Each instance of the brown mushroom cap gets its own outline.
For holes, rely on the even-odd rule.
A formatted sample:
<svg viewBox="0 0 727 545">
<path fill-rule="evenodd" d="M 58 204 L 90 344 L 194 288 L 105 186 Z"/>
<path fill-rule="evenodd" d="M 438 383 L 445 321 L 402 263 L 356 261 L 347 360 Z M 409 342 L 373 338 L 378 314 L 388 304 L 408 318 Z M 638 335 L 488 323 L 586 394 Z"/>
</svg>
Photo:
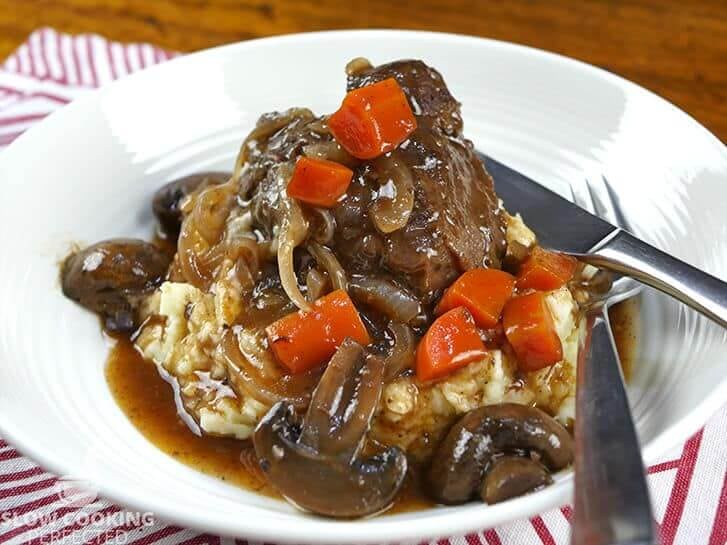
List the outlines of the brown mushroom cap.
<svg viewBox="0 0 727 545">
<path fill-rule="evenodd" d="M 376 456 L 363 460 L 354 459 L 350 461 L 321 453 L 298 442 L 300 426 L 293 407 L 286 402 L 279 402 L 268 412 L 257 428 L 254 437 L 254 444 L 261 468 L 280 493 L 299 508 L 323 515 L 340 518 L 360 517 L 377 513 L 389 506 L 403 483 L 407 468 L 406 456 L 398 449 L 391 448 Z"/>
<path fill-rule="evenodd" d="M 260 465 L 270 481 L 286 498 L 299 507 L 323 515 L 342 518 L 359 517 L 377 513 L 390 505 L 403 482 L 407 469 L 407 461 L 403 452 L 396 448 L 390 448 L 380 454 L 363 460 L 358 457 L 383 388 L 384 364 L 382 360 L 369 354 L 356 342 L 346 339 L 329 363 L 312 397 L 308 411 L 301 422 L 291 402 L 283 401 L 273 406 L 257 426 L 253 439 Z"/>
<path fill-rule="evenodd" d="M 481 498 L 488 504 L 492 504 L 504 501 L 511 498 L 516 497 L 543 487 L 551 483 L 552 479 L 547 469 L 538 462 L 528 457 L 504 456 L 493 462 L 486 475 L 480 491 Z"/>
<path fill-rule="evenodd" d="M 458 504 L 470 500 L 479 487 L 485 472 L 492 462 L 495 454 L 521 450 L 538 452 L 549 470 L 559 470 L 570 464 L 573 458 L 573 442 L 566 429 L 550 416 L 537 408 L 516 404 L 505 403 L 478 408 L 464 415 L 450 430 L 436 451 L 429 472 L 429 482 L 432 495 L 439 501 L 446 504 Z"/>
<path fill-rule="evenodd" d="M 104 319 L 106 329 L 113 331 L 131 331 L 135 326 L 135 311 L 142 297 L 155 289 L 165 279 L 171 258 L 154 245 L 140 240 L 132 239 L 113 239 L 100 242 L 67 257 L 62 266 L 61 276 L 63 293 L 83 306 L 97 313 Z"/>
</svg>

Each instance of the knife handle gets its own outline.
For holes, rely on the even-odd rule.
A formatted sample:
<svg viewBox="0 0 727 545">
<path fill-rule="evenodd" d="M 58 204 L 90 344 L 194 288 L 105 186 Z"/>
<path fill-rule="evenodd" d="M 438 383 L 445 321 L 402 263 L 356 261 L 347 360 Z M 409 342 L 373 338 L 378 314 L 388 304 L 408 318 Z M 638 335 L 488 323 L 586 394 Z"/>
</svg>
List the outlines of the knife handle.
<svg viewBox="0 0 727 545">
<path fill-rule="evenodd" d="M 686 263 L 675 258 L 642 241 L 625 231 L 619 229 L 601 243 L 589 254 L 571 254 L 596 267 L 626 275 L 663 292 L 677 299 L 703 314 L 721 326 L 727 329 L 727 283 Z"/>
</svg>

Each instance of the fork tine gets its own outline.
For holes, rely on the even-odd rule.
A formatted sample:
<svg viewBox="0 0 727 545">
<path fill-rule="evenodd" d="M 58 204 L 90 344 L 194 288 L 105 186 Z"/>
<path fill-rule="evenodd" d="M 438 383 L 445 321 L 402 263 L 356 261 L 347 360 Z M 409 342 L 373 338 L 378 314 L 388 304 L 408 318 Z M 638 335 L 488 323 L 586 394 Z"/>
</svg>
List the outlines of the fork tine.
<svg viewBox="0 0 727 545">
<path fill-rule="evenodd" d="M 592 183 L 590 183 L 586 179 L 586 187 L 593 203 L 596 214 L 609 222 L 614 222 L 615 215 L 612 209 L 611 202 L 609 198 L 604 199 L 602 195 L 603 192 L 595 189 Z"/>
<path fill-rule="evenodd" d="M 606 190 L 606 193 L 610 201 L 614 217 L 614 224 L 628 231 L 633 232 L 632 226 L 630 222 L 623 212 L 619 197 L 614 190 L 613 187 L 604 175 L 601 176 L 602 180 Z"/>
<path fill-rule="evenodd" d="M 586 178 L 583 183 L 587 197 L 588 205 L 584 206 L 582 203 L 585 198 L 576 196 L 574 200 L 579 206 L 583 207 L 609 222 L 620 227 L 628 227 L 628 222 L 624 215 L 616 194 L 605 176 L 601 175 L 600 179 L 594 182 Z"/>
<path fill-rule="evenodd" d="M 574 202 L 580 206 L 595 212 L 599 216 L 616 226 L 630 230 L 630 225 L 624 214 L 622 209 L 619 203 L 619 199 L 611 185 L 606 178 L 602 175 L 598 189 L 588 179 L 584 179 L 584 183 L 587 189 L 586 193 L 590 202 L 590 206 L 584 206 L 580 203 L 576 194 L 571 188 L 571 191 L 574 196 Z M 622 297 L 629 293 L 633 294 L 639 292 L 641 287 L 636 281 L 628 277 L 618 277 L 614 282 L 611 293 L 620 293 Z"/>
<path fill-rule="evenodd" d="M 594 204 L 591 192 L 589 188 L 587 179 L 584 179 L 580 187 L 576 187 L 575 184 L 569 184 L 569 187 L 573 202 L 580 207 L 592 213 L 596 213 Z"/>
</svg>

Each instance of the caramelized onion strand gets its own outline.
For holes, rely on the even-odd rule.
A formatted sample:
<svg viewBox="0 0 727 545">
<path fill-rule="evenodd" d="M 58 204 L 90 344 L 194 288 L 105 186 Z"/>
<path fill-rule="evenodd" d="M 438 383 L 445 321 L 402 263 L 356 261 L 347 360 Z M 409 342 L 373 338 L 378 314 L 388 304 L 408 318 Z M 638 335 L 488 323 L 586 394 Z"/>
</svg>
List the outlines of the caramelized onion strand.
<svg viewBox="0 0 727 545">
<path fill-rule="evenodd" d="M 379 176 L 381 187 L 378 198 L 371 205 L 369 209 L 372 221 L 380 232 L 387 234 L 402 228 L 407 224 L 414 207 L 414 184 L 412 174 L 404 162 L 398 160 L 393 153 L 390 157 L 383 156 L 376 160 L 374 164 Z"/>
<path fill-rule="evenodd" d="M 246 394 L 265 405 L 271 406 L 280 401 L 287 400 L 300 410 L 305 409 L 309 404 L 311 395 L 320 378 L 321 370 L 317 369 L 295 375 L 284 374 L 263 344 L 249 338 L 251 334 L 242 330 L 241 326 L 235 326 L 223 335 L 219 348 L 227 366 L 231 385 L 236 392 Z M 241 345 L 245 346 L 245 356 L 241 349 Z"/>
<path fill-rule="evenodd" d="M 307 245 L 307 249 L 319 265 L 325 269 L 330 279 L 334 290 L 348 290 L 348 285 L 347 274 L 333 252 L 327 247 L 314 242 Z"/>
<path fill-rule="evenodd" d="M 282 287 L 292 302 L 300 309 L 306 311 L 311 308 L 301 291 L 298 285 L 294 267 L 294 249 L 301 244 L 307 235 L 308 225 L 297 202 L 287 198 L 281 202 L 282 209 L 277 255 L 279 273 Z"/>
</svg>

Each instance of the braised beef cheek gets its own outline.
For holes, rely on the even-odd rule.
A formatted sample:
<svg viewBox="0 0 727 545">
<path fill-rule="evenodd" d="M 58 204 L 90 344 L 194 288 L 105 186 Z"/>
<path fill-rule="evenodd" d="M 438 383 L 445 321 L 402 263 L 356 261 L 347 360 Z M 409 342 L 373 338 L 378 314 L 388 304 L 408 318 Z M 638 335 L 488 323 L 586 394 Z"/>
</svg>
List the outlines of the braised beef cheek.
<svg viewBox="0 0 727 545">
<path fill-rule="evenodd" d="M 346 200 L 334 210 L 337 223 L 334 251 L 346 268 L 360 269 L 356 272 L 371 272 L 382 266 L 399 277 L 425 302 L 431 301 L 463 271 L 480 266 L 499 267 L 505 249 L 504 228 L 492 179 L 474 154 L 472 143 L 462 137 L 462 125 L 459 104 L 450 94 L 439 73 L 420 61 L 401 61 L 362 71 L 348 78 L 349 90 L 391 77 L 397 80 L 409 98 L 411 107 L 417 118 L 418 128 L 405 143 L 392 153 L 392 158 L 410 171 L 413 181 L 415 204 L 405 227 L 388 234 L 379 233 L 368 216 L 368 210 L 375 200 L 382 197 L 382 188 L 388 183 L 377 168 L 379 160 L 361 165 L 357 170 Z"/>
<path fill-rule="evenodd" d="M 301 109 L 264 115 L 259 122 L 255 140 L 251 142 L 242 186 L 246 198 L 252 198 L 254 224 L 268 238 L 272 237 L 285 187 L 286 169 L 292 169 L 292 161 L 302 153 L 309 155 L 315 150 L 323 150 L 323 157 L 344 162 L 355 171 L 353 180 L 343 201 L 329 212 L 335 223 L 332 239 L 326 242 L 349 274 L 373 275 L 384 274 L 410 290 L 426 305 L 434 301 L 448 285 L 464 271 L 476 267 L 499 267 L 505 250 L 504 228 L 492 179 L 474 154 L 472 143 L 463 138 L 459 103 L 452 97 L 439 73 L 420 61 L 401 61 L 361 71 L 348 77 L 349 90 L 391 77 L 395 77 L 408 97 L 419 126 L 408 140 L 390 154 L 365 162 L 357 161 L 343 152 L 326 129 L 325 118 L 316 118 L 307 110 Z M 397 195 L 397 185 L 391 183 L 392 171 L 405 180 L 411 198 L 405 225 L 386 233 L 373 221 L 372 212 L 378 202 L 389 201 Z M 303 208 L 313 225 L 318 218 L 309 207 Z"/>
</svg>

